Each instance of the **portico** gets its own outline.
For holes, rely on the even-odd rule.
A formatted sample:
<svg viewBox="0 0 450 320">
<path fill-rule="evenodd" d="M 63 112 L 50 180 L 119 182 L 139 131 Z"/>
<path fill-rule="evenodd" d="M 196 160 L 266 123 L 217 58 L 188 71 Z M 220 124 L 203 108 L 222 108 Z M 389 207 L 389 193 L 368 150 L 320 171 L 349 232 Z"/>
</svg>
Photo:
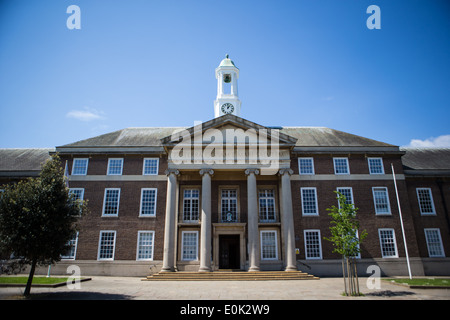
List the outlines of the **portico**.
<svg viewBox="0 0 450 320">
<path fill-rule="evenodd" d="M 167 174 L 167 195 L 163 272 L 179 270 L 209 272 L 226 268 L 246 270 L 253 272 L 264 270 L 297 270 L 296 262 L 290 178 L 291 173 L 289 149 L 296 139 L 232 115 L 225 115 L 162 139 L 163 144 L 169 155 Z M 252 145 L 248 141 L 252 139 L 251 135 L 259 134 L 256 130 L 263 129 L 269 145 L 273 147 L 272 140 L 276 133 L 277 147 L 267 150 L 273 162 L 250 159 Z M 227 143 L 230 133 L 240 130 L 251 138 L 232 145 L 233 153 Z M 212 145 L 208 131 L 215 134 L 213 155 L 214 161 L 209 161 L 204 155 Z M 178 153 L 181 144 L 183 161 L 179 160 L 173 153 Z M 218 147 L 227 150 L 218 157 Z M 226 158 L 229 154 L 233 154 L 233 162 Z M 203 157 L 200 162 L 197 157 L 200 153 Z M 225 147 L 218 142 L 223 142 Z"/>
</svg>

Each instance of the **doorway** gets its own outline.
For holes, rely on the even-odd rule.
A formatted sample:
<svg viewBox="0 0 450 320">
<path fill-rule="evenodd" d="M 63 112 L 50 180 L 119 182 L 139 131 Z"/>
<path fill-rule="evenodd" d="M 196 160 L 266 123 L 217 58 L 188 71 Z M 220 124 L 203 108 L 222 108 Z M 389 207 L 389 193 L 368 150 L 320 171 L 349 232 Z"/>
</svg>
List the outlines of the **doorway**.
<svg viewBox="0 0 450 320">
<path fill-rule="evenodd" d="M 240 235 L 219 235 L 219 269 L 240 269 Z"/>
</svg>

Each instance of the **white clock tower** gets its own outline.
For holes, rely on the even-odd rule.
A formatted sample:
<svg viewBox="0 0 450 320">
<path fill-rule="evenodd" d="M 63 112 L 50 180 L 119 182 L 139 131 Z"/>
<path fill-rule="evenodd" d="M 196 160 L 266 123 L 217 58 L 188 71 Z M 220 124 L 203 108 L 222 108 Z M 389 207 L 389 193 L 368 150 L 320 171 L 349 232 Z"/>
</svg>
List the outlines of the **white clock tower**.
<svg viewBox="0 0 450 320">
<path fill-rule="evenodd" d="M 214 102 L 214 112 L 216 118 L 222 116 L 226 114 L 233 114 L 240 117 L 241 102 L 238 97 L 238 93 L 237 80 L 239 76 L 239 70 L 232 61 L 227 54 L 225 59 L 223 59 L 218 67 L 216 68 L 215 73 L 218 85 L 217 90 L 217 96 Z"/>
</svg>

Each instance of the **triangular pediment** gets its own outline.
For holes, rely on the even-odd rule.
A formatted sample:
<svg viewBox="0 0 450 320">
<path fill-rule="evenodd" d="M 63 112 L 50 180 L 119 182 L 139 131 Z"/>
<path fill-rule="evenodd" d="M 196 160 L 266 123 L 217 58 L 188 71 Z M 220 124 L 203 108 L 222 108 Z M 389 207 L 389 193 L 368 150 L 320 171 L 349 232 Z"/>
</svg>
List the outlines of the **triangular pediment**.
<svg viewBox="0 0 450 320">
<path fill-rule="evenodd" d="M 272 140 L 276 140 L 280 147 L 294 147 L 298 139 L 280 132 L 278 128 L 266 127 L 234 115 L 226 115 L 201 123 L 199 123 L 191 127 L 172 132 L 172 134 L 161 139 L 162 146 L 169 147 L 176 145 L 181 141 L 189 140 L 196 144 L 225 143 L 234 142 L 238 144 L 243 142 L 246 144 L 251 144 L 255 142 L 266 141 L 270 144 Z"/>
</svg>

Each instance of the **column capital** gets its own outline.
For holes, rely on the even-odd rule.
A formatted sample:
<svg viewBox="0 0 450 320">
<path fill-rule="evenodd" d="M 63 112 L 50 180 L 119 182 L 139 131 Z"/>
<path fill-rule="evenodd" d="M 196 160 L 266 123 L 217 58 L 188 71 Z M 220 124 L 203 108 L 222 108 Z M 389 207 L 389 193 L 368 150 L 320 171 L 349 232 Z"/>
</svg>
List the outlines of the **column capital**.
<svg viewBox="0 0 450 320">
<path fill-rule="evenodd" d="M 178 169 L 166 169 L 165 172 L 166 175 L 168 176 L 173 173 L 174 174 L 177 176 L 181 174 L 180 173 Z"/>
<path fill-rule="evenodd" d="M 259 169 L 255 168 L 248 168 L 250 169 L 246 169 L 245 172 L 245 173 L 247 176 L 253 173 L 253 174 L 258 175 L 259 175 L 260 172 Z"/>
<path fill-rule="evenodd" d="M 283 176 L 281 175 L 287 174 L 291 175 L 293 174 L 293 170 L 290 168 L 283 168 L 279 170 L 278 175 Z"/>
<path fill-rule="evenodd" d="M 213 170 L 209 168 L 203 168 L 205 169 L 201 169 L 199 172 L 199 173 L 202 177 L 204 174 L 209 174 L 211 177 L 214 173 L 214 170 Z"/>
</svg>

